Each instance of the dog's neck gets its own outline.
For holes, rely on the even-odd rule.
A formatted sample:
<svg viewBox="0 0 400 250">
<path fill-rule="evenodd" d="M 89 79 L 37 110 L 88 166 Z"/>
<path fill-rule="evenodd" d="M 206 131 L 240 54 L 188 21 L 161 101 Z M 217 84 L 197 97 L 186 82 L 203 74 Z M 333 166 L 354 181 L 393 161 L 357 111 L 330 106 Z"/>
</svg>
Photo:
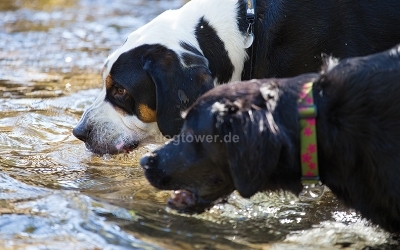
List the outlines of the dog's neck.
<svg viewBox="0 0 400 250">
<path fill-rule="evenodd" d="M 237 81 L 241 80 L 244 63 L 248 58 L 247 50 L 251 45 L 253 40 L 249 35 L 249 20 L 246 19 L 246 8 L 247 4 L 242 0 L 207 0 L 203 1 L 192 1 L 185 5 L 182 9 L 182 13 L 194 14 L 189 8 L 193 10 L 198 16 L 198 20 L 194 28 L 195 34 L 196 44 L 192 43 L 208 60 L 210 70 L 214 79 L 214 84 L 217 85 L 233 81 Z M 185 7 L 189 10 L 183 10 Z"/>
<path fill-rule="evenodd" d="M 318 78 L 320 74 L 305 74 L 295 78 L 285 79 L 281 79 L 277 81 L 273 80 L 265 85 L 266 87 L 260 89 L 263 99 L 267 100 L 266 108 L 267 112 L 272 114 L 273 118 L 268 121 L 268 125 L 271 129 L 270 136 L 279 142 L 280 148 L 278 155 L 273 157 L 279 158 L 274 176 L 285 176 L 285 182 L 279 182 L 279 188 L 285 190 L 298 194 L 303 190 L 303 184 L 301 178 L 302 177 L 301 164 L 300 121 L 298 113 L 298 100 L 303 90 L 304 83 L 312 82 Z M 270 180 L 261 190 L 275 190 Z M 318 103 L 320 96 L 315 96 L 315 89 L 313 89 L 315 98 Z"/>
<path fill-rule="evenodd" d="M 187 46 L 183 51 L 180 45 L 184 43 L 191 46 L 190 52 L 197 51 L 208 60 L 209 66 L 215 85 L 226 83 L 232 81 L 237 81 L 241 80 L 244 63 L 248 58 L 247 51 L 248 47 L 252 44 L 248 31 L 249 25 L 246 16 L 246 2 L 242 0 L 192 0 L 179 9 L 173 14 L 176 18 L 174 26 L 169 27 L 177 30 L 169 30 L 169 33 L 173 33 L 178 32 L 186 36 L 179 35 L 175 36 L 170 34 L 169 37 L 179 38 L 179 41 L 170 41 L 167 47 L 172 48 L 176 47 L 175 51 L 184 53 L 188 53 Z M 187 30 L 188 32 L 183 33 L 182 30 Z M 166 14 L 162 13 L 158 18 Z"/>
<path fill-rule="evenodd" d="M 289 132 L 298 136 L 289 138 L 296 138 L 290 142 L 293 149 L 292 153 L 298 154 L 292 163 L 291 168 L 298 173 L 303 185 L 304 185 L 303 179 L 304 174 L 301 170 L 302 168 L 301 163 L 302 159 L 301 130 L 302 127 L 300 114 L 298 113 L 298 100 L 302 93 L 304 84 L 309 82 L 313 82 L 312 88 L 313 102 L 315 119 L 316 149 L 318 153 L 318 157 L 316 160 L 318 163 L 318 171 L 312 174 L 314 180 L 319 180 L 319 182 L 315 181 L 314 184 L 321 183 L 327 185 L 326 180 L 326 176 L 330 174 L 329 169 L 325 166 L 333 164 L 327 158 L 326 152 L 333 152 L 331 145 L 326 143 L 328 141 L 333 141 L 332 138 L 328 138 L 327 136 L 332 128 L 330 125 L 330 121 L 332 120 L 332 116 L 327 116 L 327 106 L 331 99 L 329 94 L 325 94 L 333 87 L 329 84 L 323 83 L 320 82 L 321 74 L 306 74 L 297 76 L 298 80 L 290 81 L 290 84 L 283 83 L 280 87 L 282 88 L 284 93 L 282 97 L 285 99 L 280 102 L 292 103 L 289 107 L 286 105 L 277 105 L 277 113 L 286 114 L 289 112 L 282 109 L 290 109 L 290 114 L 298 114 L 300 115 L 293 115 L 295 118 L 288 118 L 291 120 L 281 125 L 285 128 L 281 130 L 291 131 Z"/>
</svg>

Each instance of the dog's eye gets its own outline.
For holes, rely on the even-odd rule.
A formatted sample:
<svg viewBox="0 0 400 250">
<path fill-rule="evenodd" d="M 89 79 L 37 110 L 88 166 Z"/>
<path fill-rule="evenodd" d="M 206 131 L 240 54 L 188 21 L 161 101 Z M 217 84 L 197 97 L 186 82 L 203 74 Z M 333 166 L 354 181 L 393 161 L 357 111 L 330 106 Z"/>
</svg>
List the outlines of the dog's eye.
<svg viewBox="0 0 400 250">
<path fill-rule="evenodd" d="M 126 93 L 126 89 L 122 88 L 120 88 L 120 87 L 116 89 L 116 93 L 119 95 L 125 95 Z"/>
</svg>

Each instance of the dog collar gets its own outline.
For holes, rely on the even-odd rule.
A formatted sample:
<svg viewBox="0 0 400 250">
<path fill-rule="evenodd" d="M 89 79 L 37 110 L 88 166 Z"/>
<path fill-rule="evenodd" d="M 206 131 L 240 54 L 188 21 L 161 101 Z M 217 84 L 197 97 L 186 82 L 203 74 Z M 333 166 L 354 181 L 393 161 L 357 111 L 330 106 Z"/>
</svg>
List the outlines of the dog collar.
<svg viewBox="0 0 400 250">
<path fill-rule="evenodd" d="M 255 21 L 255 1 L 257 0 L 245 0 L 246 4 L 246 19 L 249 25 L 249 28 L 251 28 Z"/>
<path fill-rule="evenodd" d="M 247 33 L 247 37 L 246 37 L 244 42 L 244 46 L 246 49 L 250 47 L 251 47 L 250 52 L 250 59 L 249 57 L 250 63 L 250 79 L 252 79 L 252 72 L 253 64 L 252 66 L 253 56 L 253 47 L 255 46 L 252 46 L 254 39 L 254 34 L 253 29 L 254 31 L 254 25 L 256 17 L 256 0 L 244 0 L 246 5 L 246 20 L 248 24 Z"/>
<path fill-rule="evenodd" d="M 298 101 L 298 108 L 300 128 L 300 147 L 301 149 L 300 154 L 301 158 L 302 178 L 302 185 L 318 184 L 320 179 L 319 176 L 318 162 L 317 141 L 316 125 L 317 109 L 315 105 L 312 91 L 313 83 L 309 82 L 303 85 Z"/>
</svg>

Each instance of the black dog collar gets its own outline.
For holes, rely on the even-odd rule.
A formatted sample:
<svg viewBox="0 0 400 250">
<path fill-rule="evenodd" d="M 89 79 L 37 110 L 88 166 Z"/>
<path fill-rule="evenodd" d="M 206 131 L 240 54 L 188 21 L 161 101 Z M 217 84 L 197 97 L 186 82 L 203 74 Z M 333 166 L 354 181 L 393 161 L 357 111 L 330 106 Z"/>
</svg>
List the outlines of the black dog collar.
<svg viewBox="0 0 400 250">
<path fill-rule="evenodd" d="M 246 2 L 246 19 L 249 24 L 249 27 L 253 25 L 255 21 L 256 14 L 255 10 L 255 6 L 256 0 L 245 0 Z"/>
<path fill-rule="evenodd" d="M 245 48 L 247 48 L 251 47 L 250 58 L 249 57 L 250 63 L 250 79 L 252 79 L 253 55 L 253 46 L 252 46 L 254 39 L 254 25 L 256 17 L 256 0 L 245 0 L 246 8 L 246 19 L 249 26 L 248 25 L 247 32 L 247 36 L 245 42 Z"/>
</svg>

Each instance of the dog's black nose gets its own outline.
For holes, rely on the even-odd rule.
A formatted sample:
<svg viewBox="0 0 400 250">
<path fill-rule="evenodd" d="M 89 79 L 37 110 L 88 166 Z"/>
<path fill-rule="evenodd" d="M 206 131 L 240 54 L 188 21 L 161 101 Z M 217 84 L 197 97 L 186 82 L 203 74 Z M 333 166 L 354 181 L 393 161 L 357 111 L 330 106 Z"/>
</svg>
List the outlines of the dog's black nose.
<svg viewBox="0 0 400 250">
<path fill-rule="evenodd" d="M 150 153 L 143 156 L 140 161 L 140 165 L 145 169 L 148 169 L 152 167 L 156 164 L 157 160 L 157 155 L 153 153 Z"/>
<path fill-rule="evenodd" d="M 89 131 L 87 130 L 85 125 L 82 125 L 82 123 L 79 123 L 72 131 L 73 135 L 80 140 L 84 142 L 88 141 L 87 140 L 89 135 Z"/>
</svg>

